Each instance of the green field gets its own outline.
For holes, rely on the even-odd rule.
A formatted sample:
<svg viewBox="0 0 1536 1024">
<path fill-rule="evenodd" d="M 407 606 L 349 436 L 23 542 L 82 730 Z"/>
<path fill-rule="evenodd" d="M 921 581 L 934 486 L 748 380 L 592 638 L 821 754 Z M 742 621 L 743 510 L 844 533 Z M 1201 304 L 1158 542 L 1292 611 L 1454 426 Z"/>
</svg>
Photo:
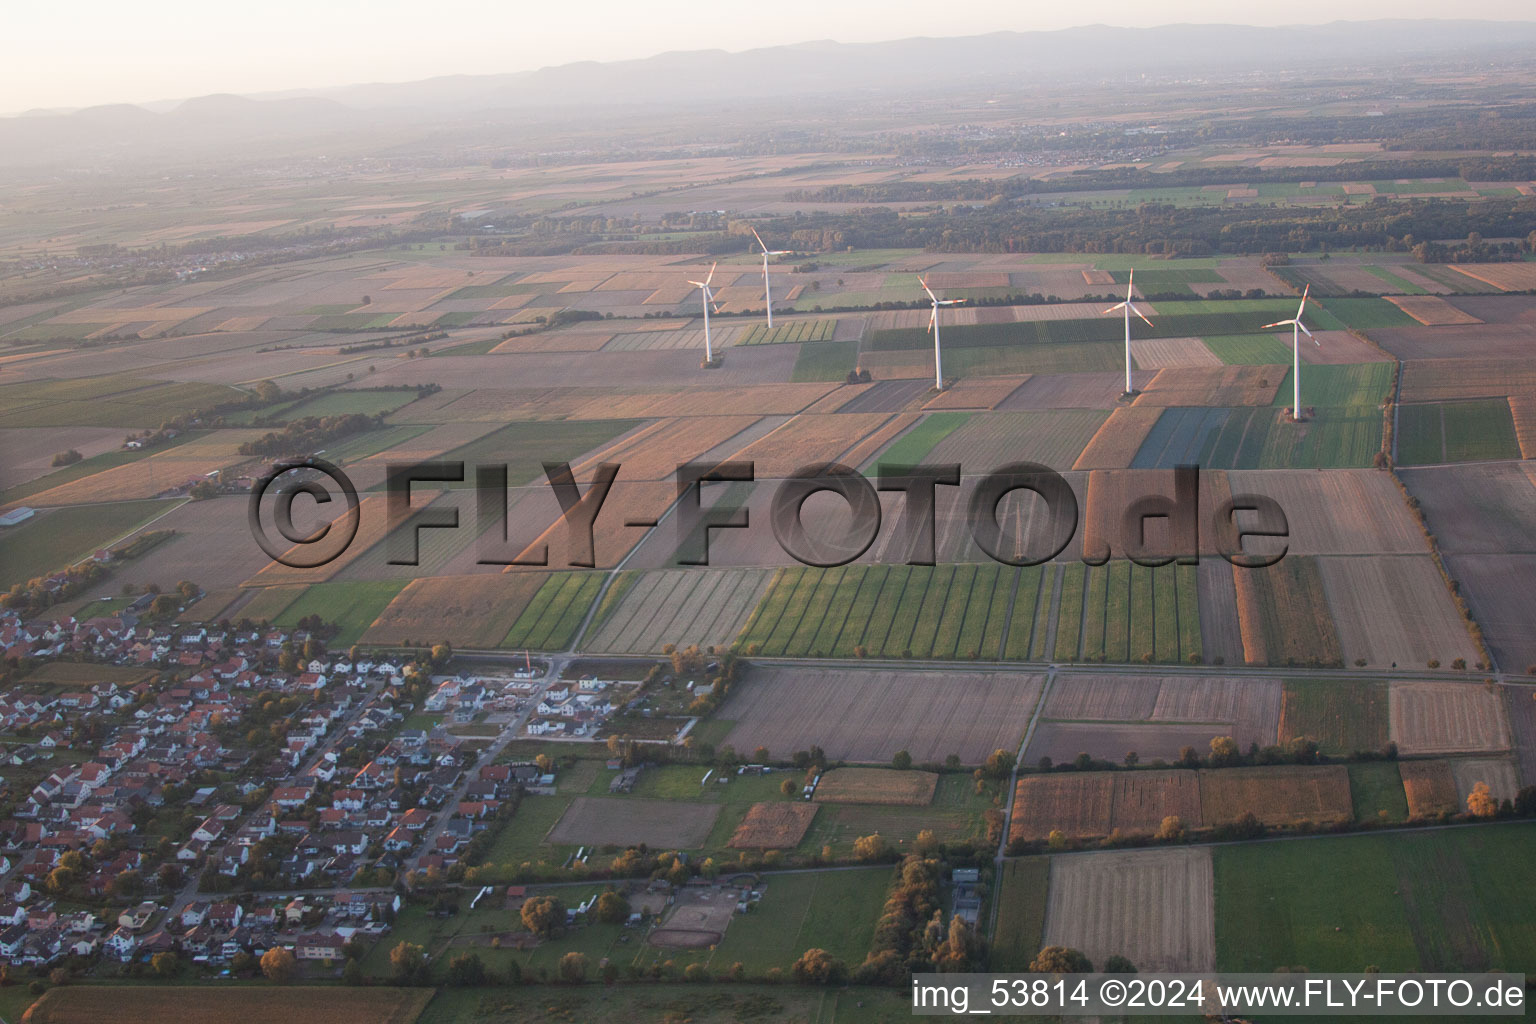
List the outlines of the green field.
<svg viewBox="0 0 1536 1024">
<path fill-rule="evenodd" d="M 1274 333 L 1209 336 L 1202 338 L 1207 347 L 1227 365 L 1284 365 L 1292 362 L 1293 357 L 1289 343 Z"/>
<path fill-rule="evenodd" d="M 254 622 L 274 622 L 286 608 L 297 600 L 308 587 L 303 584 L 296 584 L 261 588 L 256 590 L 255 595 L 236 612 L 237 619 L 248 619 Z"/>
<path fill-rule="evenodd" d="M 1526 880 L 1536 824 L 1522 823 L 1380 836 L 1368 835 L 1215 848 L 1216 938 L 1219 970 L 1266 972 L 1284 967 L 1314 971 L 1358 971 L 1374 965 L 1385 972 L 1424 970 L 1503 970 L 1529 973 L 1536 969 L 1536 891 Z"/>
<path fill-rule="evenodd" d="M 790 378 L 791 382 L 842 381 L 855 369 L 858 356 L 858 343 L 854 341 L 807 343 L 800 347 Z"/>
<path fill-rule="evenodd" d="M 1365 270 L 1384 282 L 1388 287 L 1390 292 L 1395 294 L 1416 295 L 1429 294 L 1422 286 L 1410 282 L 1382 266 L 1365 266 Z"/>
<path fill-rule="evenodd" d="M 1304 407 L 1333 408 L 1358 406 L 1378 408 L 1391 394 L 1394 364 L 1383 362 L 1372 363 L 1331 365 L 1303 365 L 1301 384 L 1301 400 Z M 1293 397 L 1292 373 L 1288 369 L 1271 405 L 1277 408 L 1290 408 Z"/>
<path fill-rule="evenodd" d="M 410 425 L 389 426 L 352 436 L 325 448 L 324 453 L 325 459 L 339 465 L 363 459 L 388 450 L 426 432 L 432 426 L 424 424 L 408 424 Z"/>
<path fill-rule="evenodd" d="M 197 382 L 173 382 L 115 376 L 28 382 L 0 386 L 0 427 L 114 426 L 152 428 L 182 415 L 246 397 L 244 392 L 230 386 Z"/>
<path fill-rule="evenodd" d="M 1393 823 L 1405 821 L 1408 816 L 1408 806 L 1400 772 L 1395 761 L 1354 762 L 1348 765 L 1352 804 L 1357 822 L 1366 823 L 1382 822 Z"/>
<path fill-rule="evenodd" d="M 1288 422 L 1280 410 L 1262 407 L 1222 408 L 1169 408 L 1163 412 L 1133 459 L 1132 468 L 1171 468 L 1180 464 L 1196 464 L 1209 469 L 1369 468 L 1382 445 L 1383 416 L 1376 408 L 1357 405 L 1349 407 L 1318 407 L 1302 424 Z"/>
<path fill-rule="evenodd" d="M 996 897 L 998 904 L 997 926 L 992 945 L 990 968 L 995 971 L 1024 971 L 1041 947 L 1046 911 L 1050 860 L 1046 856 L 1005 860 Z"/>
<path fill-rule="evenodd" d="M 563 572 L 555 574 L 540 587 L 529 604 L 514 623 L 500 647 L 517 649 L 562 650 L 568 647 L 600 588 L 604 573 L 595 572 Z"/>
<path fill-rule="evenodd" d="M 1398 463 L 1405 466 L 1509 459 L 1518 460 L 1521 454 L 1508 401 L 1501 398 L 1403 405 L 1399 410 Z"/>
<path fill-rule="evenodd" d="M 439 456 L 443 461 L 464 461 L 467 466 L 507 464 L 509 486 L 519 486 L 543 477 L 543 463 L 569 461 L 621 435 L 639 424 L 639 420 L 608 420 L 574 421 L 534 421 L 514 422 Z M 451 488 L 475 486 L 475 473 L 467 467 L 464 482 L 441 485 Z"/>
<path fill-rule="evenodd" d="M 63 507 L 38 513 L 29 520 L 0 532 L 0 588 L 8 589 L 12 586 L 69 566 L 88 557 L 154 518 L 172 510 L 179 501 L 142 500 L 93 505 Z"/>
<path fill-rule="evenodd" d="M 1380 298 L 1329 298 L 1325 307 L 1326 311 L 1349 328 L 1363 330 L 1417 326 L 1418 322 L 1395 305 Z M 1310 306 L 1303 319 L 1313 330 L 1317 330 L 1320 319 L 1317 311 Z"/>
<path fill-rule="evenodd" d="M 1119 559 L 1102 566 L 1087 566 L 1081 586 L 1082 604 L 1073 601 L 1079 590 L 1070 566 L 1059 613 L 1053 659 L 1070 660 L 1174 663 L 1187 662 L 1202 652 L 1196 589 L 1196 567 L 1172 565 L 1150 568 Z"/>
<path fill-rule="evenodd" d="M 372 390 L 361 389 L 328 391 L 305 400 L 284 410 L 281 418 L 289 420 L 311 417 L 323 417 L 359 414 L 372 416 L 391 412 L 415 400 L 415 392 L 400 390 Z"/>
<path fill-rule="evenodd" d="M 769 329 L 765 324 L 755 324 L 734 341 L 738 345 L 751 345 L 785 343 L 803 343 L 831 342 L 838 322 L 834 319 L 795 320 Z"/>
<path fill-rule="evenodd" d="M 1388 693 L 1385 682 L 1373 680 L 1329 679 L 1291 679 L 1284 682 L 1283 707 L 1280 737 L 1282 742 L 1294 737 L 1305 737 L 1316 741 L 1322 753 L 1345 756 L 1358 752 L 1376 752 L 1384 749 L 1389 739 Z"/>
<path fill-rule="evenodd" d="M 291 629 L 300 619 L 313 615 L 338 626 L 340 631 L 327 642 L 334 647 L 346 647 L 358 642 L 362 635 L 390 602 L 403 588 L 407 581 L 399 579 L 316 583 L 308 587 L 298 598 L 285 606 L 275 617 L 269 616 L 274 625 Z"/>
<path fill-rule="evenodd" d="M 951 349 L 948 344 L 948 330 L 944 334 L 944 368 L 946 375 L 954 377 L 1029 373 L 1040 374 L 1111 371 L 1123 366 L 1123 343 L 1091 342 L 1052 342 L 1015 346 L 997 346 Z"/>
<path fill-rule="evenodd" d="M 854 657 L 859 646 L 871 657 L 958 658 L 998 658 L 1016 570 L 996 563 L 928 566 L 882 565 L 820 569 L 799 567 L 779 570 L 739 638 L 748 651 L 768 656 Z"/>
<path fill-rule="evenodd" d="M 935 445 L 969 420 L 971 413 L 961 412 L 934 412 L 926 415 L 921 421 L 901 435 L 870 461 L 867 475 L 874 476 L 880 463 L 892 465 L 920 465 Z"/>
</svg>

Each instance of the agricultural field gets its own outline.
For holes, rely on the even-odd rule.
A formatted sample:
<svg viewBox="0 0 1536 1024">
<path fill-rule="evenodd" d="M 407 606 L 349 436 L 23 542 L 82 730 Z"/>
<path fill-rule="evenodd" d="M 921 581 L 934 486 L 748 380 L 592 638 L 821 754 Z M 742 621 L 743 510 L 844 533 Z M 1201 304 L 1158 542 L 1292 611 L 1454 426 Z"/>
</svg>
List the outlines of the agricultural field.
<svg viewBox="0 0 1536 1024">
<path fill-rule="evenodd" d="M 1354 819 L 1349 773 L 1343 765 L 1319 766 L 1293 766 L 1225 769 L 1201 772 L 1200 794 L 1203 819 L 1208 824 L 1235 821 L 1250 812 L 1266 825 L 1283 826 L 1306 822 L 1350 821 Z"/>
<path fill-rule="evenodd" d="M 1070 661 L 1074 660 L 1120 662 L 1175 663 L 1199 661 L 1202 653 L 1195 566 L 1172 565 L 1150 568 L 1118 559 L 1101 566 L 1086 566 L 1081 605 L 1067 598 L 1076 594 L 1075 588 L 1063 588 L 1053 659 Z M 1068 566 L 1067 574 L 1072 577 L 1079 566 Z"/>
<path fill-rule="evenodd" d="M 1261 406 L 1244 408 L 1166 408 L 1129 464 L 1133 468 L 1171 468 L 1180 464 L 1197 464 L 1210 469 L 1321 469 L 1370 467 L 1381 448 L 1382 414 L 1371 406 L 1319 407 L 1301 424 L 1290 422 L 1282 409 Z"/>
<path fill-rule="evenodd" d="M 1289 556 L 1267 568 L 1234 568 L 1233 572 L 1245 663 L 1252 665 L 1342 665 L 1343 655 L 1326 596 L 1318 560 L 1307 556 Z"/>
<path fill-rule="evenodd" d="M 1003 864 L 996 897 L 999 908 L 997 922 L 991 949 L 991 968 L 1000 971 L 1024 971 L 1043 944 L 1048 889 L 1052 860 L 1046 857 L 1009 858 Z"/>
<path fill-rule="evenodd" d="M 648 572 L 620 579 L 621 594 L 604 609 L 600 625 L 582 642 L 585 649 L 616 653 L 657 653 L 668 642 L 682 648 L 695 644 L 704 649 L 729 646 L 741 631 L 746 620 L 766 592 L 773 572 L 759 569 L 680 569 Z"/>
<path fill-rule="evenodd" d="M 1427 755 L 1470 752 L 1504 751 L 1510 748 L 1510 734 L 1502 697 L 1496 688 L 1473 681 L 1466 682 L 1392 681 L 1388 689 L 1391 738 L 1404 755 Z"/>
<path fill-rule="evenodd" d="M 1416 832 L 1412 834 L 1316 838 L 1291 842 L 1220 847 L 1214 851 L 1217 968 L 1223 971 L 1267 971 L 1305 966 L 1311 972 L 1363 970 L 1372 966 L 1384 972 L 1509 970 L 1529 972 L 1536 963 L 1536 942 L 1527 926 L 1536 914 L 1530 887 L 1521 884 L 1536 826 L 1519 823 L 1472 829 Z"/>
<path fill-rule="evenodd" d="M 254 1024 L 287 1024 L 297 1016 L 314 1013 L 341 1024 L 414 1024 L 434 994 L 433 989 L 384 987 L 362 990 L 307 987 L 215 987 L 196 985 L 166 986 L 83 985 L 51 988 L 26 1015 L 27 1024 L 91 1024 L 107 1019 L 135 1024 L 173 1019 L 191 1024 L 222 1024 L 234 1018 Z"/>
<path fill-rule="evenodd" d="M 328 642 L 337 647 L 347 647 L 359 641 L 372 624 L 401 591 L 403 584 L 397 580 L 321 583 L 309 587 L 272 620 L 274 625 L 291 629 L 303 618 L 314 615 L 338 627 L 338 631 Z M 428 634 L 423 640 L 435 639 Z"/>
<path fill-rule="evenodd" d="M 12 586 L 69 566 L 90 556 L 176 507 L 175 503 L 145 500 L 80 506 L 42 511 L 24 523 L 7 529 L 0 536 L 0 586 L 8 590 Z M 173 586 L 176 580 L 167 580 Z"/>
<path fill-rule="evenodd" d="M 736 849 L 791 849 L 799 845 L 818 810 L 816 804 L 803 803 L 761 803 L 752 805 L 727 845 Z"/>
<path fill-rule="evenodd" d="M 866 651 L 870 657 L 957 658 L 996 658 L 1003 642 L 1015 574 L 1010 567 L 990 563 L 979 565 L 854 565 L 826 570 L 804 567 L 777 570 L 764 596 L 741 631 L 740 640 L 748 655 L 781 656 L 852 657 Z"/>
<path fill-rule="evenodd" d="M 762 746 L 781 757 L 819 744 L 832 759 L 887 764 L 899 750 L 908 750 L 916 764 L 937 763 L 954 753 L 967 765 L 979 764 L 996 749 L 1016 750 L 1040 692 L 1041 676 L 1016 672 L 936 672 L 907 670 L 823 669 L 783 669 L 758 666 L 734 688 L 715 716 L 732 724 L 724 742 L 743 752 Z"/>
<path fill-rule="evenodd" d="M 602 573 L 573 571 L 542 575 L 546 579 L 518 616 L 500 643 L 501 648 L 519 649 L 562 650 L 569 647 L 598 593 L 602 579 Z"/>
<path fill-rule="evenodd" d="M 1048 755 L 1054 761 L 1067 761 L 1084 752 L 1096 758 L 1117 761 L 1133 749 L 1144 763 L 1160 758 L 1171 760 L 1187 745 L 1203 751 L 1213 736 L 1231 736 L 1244 748 L 1253 743 L 1263 747 L 1275 744 L 1282 714 L 1280 681 L 1276 679 L 1168 676 L 1100 675 L 1075 671 L 1058 673 L 1026 754 L 1027 763 Z"/>
<path fill-rule="evenodd" d="M 1110 956 L 1125 956 L 1142 972 L 1214 971 L 1217 955 L 1211 850 L 1199 848 L 1080 854 L 1052 857 L 1043 944 L 1064 946 L 1082 951 L 1099 969 Z"/>
<path fill-rule="evenodd" d="M 903 771 L 880 768 L 840 767 L 830 770 L 823 775 L 814 794 L 814 799 L 821 803 L 884 804 L 922 806 L 931 803 L 940 777 L 934 773 L 911 770 Z"/>
<path fill-rule="evenodd" d="M 1490 399 L 1404 405 L 1399 410 L 1398 460 L 1402 466 L 1519 459 L 1521 453 L 1509 402 L 1501 397 Z"/>
<path fill-rule="evenodd" d="M 1358 752 L 1380 752 L 1389 742 L 1388 688 L 1386 683 L 1372 680 L 1336 679 L 1291 679 L 1284 683 L 1279 726 L 1279 742 L 1283 745 L 1301 737 L 1316 742 L 1321 753 L 1343 756 Z"/>
<path fill-rule="evenodd" d="M 1316 559 L 1345 662 L 1354 666 L 1419 665 L 1436 661 L 1448 666 L 1459 660 L 1471 666 L 1482 660 L 1456 607 L 1445 588 L 1441 576 L 1429 557 L 1422 556 L 1326 557 Z M 1383 600 L 1383 595 L 1396 595 L 1390 600 Z"/>
<path fill-rule="evenodd" d="M 576 797 L 569 806 L 549 834 L 549 841 L 556 844 L 598 846 L 642 843 L 655 848 L 683 850 L 703 848 L 721 809 L 716 805 L 633 798 Z"/>
<path fill-rule="evenodd" d="M 412 580 L 382 609 L 363 634 L 362 641 L 372 645 L 447 642 L 456 648 L 491 649 L 498 647 L 525 608 L 548 579 L 545 574 L 523 573 L 428 577 Z"/>
</svg>

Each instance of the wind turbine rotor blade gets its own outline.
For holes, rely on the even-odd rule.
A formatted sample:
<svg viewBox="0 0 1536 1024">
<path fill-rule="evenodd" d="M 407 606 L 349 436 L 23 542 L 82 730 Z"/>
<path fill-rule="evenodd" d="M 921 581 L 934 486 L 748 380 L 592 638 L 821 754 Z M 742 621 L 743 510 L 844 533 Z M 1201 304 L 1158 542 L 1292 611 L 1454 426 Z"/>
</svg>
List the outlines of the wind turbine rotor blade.
<svg viewBox="0 0 1536 1024">
<path fill-rule="evenodd" d="M 1297 319 L 1296 324 L 1297 327 L 1310 338 L 1314 337 L 1312 332 L 1303 324 Z"/>
<path fill-rule="evenodd" d="M 765 255 L 767 253 L 766 246 L 763 242 L 760 236 L 756 231 L 754 227 L 751 230 L 759 245 L 764 251 Z"/>
<path fill-rule="evenodd" d="M 1266 329 L 1293 324 L 1297 321 L 1291 320 L 1283 320 L 1263 325 L 1260 329 Z"/>
<path fill-rule="evenodd" d="M 931 332 L 934 328 L 936 318 L 937 310 L 933 309 L 931 311 L 930 318 L 924 332 Z"/>
<path fill-rule="evenodd" d="M 1124 309 L 1128 303 L 1122 302 L 1103 311 L 1103 314 L 1109 314 Z"/>
<path fill-rule="evenodd" d="M 1150 320 L 1136 307 L 1134 305 L 1130 305 L 1130 310 L 1146 323 L 1150 327 L 1154 326 Z"/>
<path fill-rule="evenodd" d="M 934 302 L 938 302 L 938 300 L 927 284 L 924 278 L 920 277 L 919 279 L 921 284 L 925 291 Z"/>
<path fill-rule="evenodd" d="M 705 283 L 706 287 L 712 280 L 713 275 L 718 264 L 713 262 L 710 271 L 706 278 Z"/>
<path fill-rule="evenodd" d="M 1304 312 L 1309 294 L 1310 286 L 1309 284 L 1304 287 L 1304 293 L 1302 297 L 1301 302 L 1298 308 L 1297 318 L 1299 319 Z"/>
</svg>

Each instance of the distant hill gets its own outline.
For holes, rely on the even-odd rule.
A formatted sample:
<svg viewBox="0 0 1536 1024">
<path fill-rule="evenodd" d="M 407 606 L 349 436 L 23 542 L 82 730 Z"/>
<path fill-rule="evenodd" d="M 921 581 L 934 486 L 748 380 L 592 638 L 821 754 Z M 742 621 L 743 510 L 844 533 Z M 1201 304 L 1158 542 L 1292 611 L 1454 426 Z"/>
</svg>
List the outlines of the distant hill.
<svg viewBox="0 0 1536 1024">
<path fill-rule="evenodd" d="M 606 63 L 582 62 L 512 74 L 447 76 L 402 83 L 363 84 L 326 90 L 298 90 L 252 97 L 214 95 L 168 104 L 100 106 L 67 113 L 40 110 L 0 120 L 0 165 L 39 164 L 109 153 L 162 155 L 181 146 L 188 157 L 276 140 L 305 141 L 318 152 L 347 138 L 488 114 L 659 105 L 678 110 L 776 98 L 914 95 L 955 88 L 1025 89 L 1033 83 L 1133 79 L 1141 75 L 1197 77 L 1236 70 L 1301 71 L 1458 58 L 1527 58 L 1536 46 L 1536 22 L 1386 20 L 1275 28 L 1217 25 L 1177 25 L 1140 29 L 1093 26 L 1051 32 L 1003 33 L 951 38 L 914 38 L 863 45 L 823 41 L 735 52 L 712 50 L 665 53 L 645 59 Z"/>
</svg>

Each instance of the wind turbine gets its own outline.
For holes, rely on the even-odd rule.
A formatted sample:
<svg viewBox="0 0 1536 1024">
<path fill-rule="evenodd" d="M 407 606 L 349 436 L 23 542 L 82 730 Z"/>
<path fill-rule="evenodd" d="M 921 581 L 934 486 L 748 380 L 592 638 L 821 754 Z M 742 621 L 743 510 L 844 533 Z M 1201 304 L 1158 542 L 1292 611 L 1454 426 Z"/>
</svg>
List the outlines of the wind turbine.
<svg viewBox="0 0 1536 1024">
<path fill-rule="evenodd" d="M 1125 395 L 1133 394 L 1131 342 L 1131 314 L 1134 313 L 1151 327 L 1152 323 L 1139 309 L 1135 307 L 1132 300 L 1134 287 L 1134 270 L 1132 269 L 1129 276 L 1126 300 L 1104 311 L 1104 315 L 1119 310 L 1124 310 L 1125 332 Z"/>
<path fill-rule="evenodd" d="M 1301 320 L 1308 298 L 1310 284 L 1304 287 L 1304 292 L 1296 317 L 1264 325 L 1264 329 L 1287 325 L 1293 326 L 1293 420 L 1301 421 L 1301 414 L 1299 378 L 1300 377 L 1299 338 L 1301 333 L 1306 333 L 1319 348 L 1320 344 Z"/>
<path fill-rule="evenodd" d="M 771 329 L 773 325 L 771 302 L 771 291 L 768 262 L 770 256 L 790 255 L 792 251 L 788 250 L 773 251 L 767 250 L 765 244 L 754 228 L 752 232 L 762 250 L 764 287 L 765 287 L 765 302 L 767 310 L 767 327 Z"/>
<path fill-rule="evenodd" d="M 706 364 L 712 364 L 713 360 L 709 322 L 710 305 L 713 301 L 710 285 L 717 263 L 713 263 L 709 273 L 703 281 L 691 281 L 687 282 L 700 289 L 703 312 L 706 347 Z"/>
<path fill-rule="evenodd" d="M 932 310 L 928 327 L 934 334 L 935 370 L 935 390 L 942 390 L 943 386 L 942 363 L 940 340 L 940 329 L 937 315 L 939 307 L 961 304 L 964 300 L 941 300 L 931 291 L 924 278 L 920 277 L 920 283 L 932 301 Z"/>
</svg>

